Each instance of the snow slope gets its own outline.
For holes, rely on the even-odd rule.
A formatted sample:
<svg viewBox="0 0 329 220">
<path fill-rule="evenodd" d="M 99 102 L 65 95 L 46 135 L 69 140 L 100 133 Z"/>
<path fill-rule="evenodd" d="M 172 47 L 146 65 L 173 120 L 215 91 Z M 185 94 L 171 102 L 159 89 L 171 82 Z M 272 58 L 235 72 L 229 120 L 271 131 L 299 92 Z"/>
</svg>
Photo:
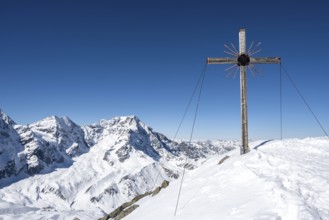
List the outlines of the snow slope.
<svg viewBox="0 0 329 220">
<path fill-rule="evenodd" d="M 210 157 L 227 152 L 238 146 L 238 142 L 232 141 L 212 141 L 188 143 L 172 141 L 146 125 L 135 116 L 117 117 L 110 120 L 103 120 L 99 123 L 83 127 L 77 125 L 66 117 L 51 116 L 35 123 L 28 125 L 16 125 L 3 113 L 0 122 L 2 135 L 8 138 L 1 142 L 2 155 L 9 155 L 13 147 L 17 150 L 12 152 L 12 162 L 5 162 L 13 165 L 2 167 L 4 174 L 0 180 L 0 219 L 72 219 L 76 217 L 80 219 L 96 219 L 104 216 L 122 204 L 131 200 L 138 195 L 148 192 L 160 185 L 165 180 L 171 180 L 178 178 L 185 163 L 185 158 L 189 158 L 187 169 L 196 168 Z"/>
<path fill-rule="evenodd" d="M 280 141 L 256 142 L 251 144 L 255 149 L 245 155 L 240 156 L 238 150 L 226 153 L 231 157 L 219 166 L 218 162 L 224 155 L 211 159 L 197 169 L 187 172 L 184 180 L 179 204 L 176 216 L 174 216 L 175 207 L 179 188 L 180 180 L 171 183 L 169 187 L 160 192 L 157 197 L 147 197 L 137 203 L 141 206 L 124 219 L 131 220 L 141 219 L 146 220 L 162 219 L 166 220 L 170 219 L 181 220 L 199 220 L 203 219 L 212 220 L 218 219 L 225 220 L 255 219 L 259 220 L 272 219 L 278 220 L 323 219 L 329 219 L 329 140 L 325 138 L 307 138 L 302 140 L 294 139 Z"/>
</svg>

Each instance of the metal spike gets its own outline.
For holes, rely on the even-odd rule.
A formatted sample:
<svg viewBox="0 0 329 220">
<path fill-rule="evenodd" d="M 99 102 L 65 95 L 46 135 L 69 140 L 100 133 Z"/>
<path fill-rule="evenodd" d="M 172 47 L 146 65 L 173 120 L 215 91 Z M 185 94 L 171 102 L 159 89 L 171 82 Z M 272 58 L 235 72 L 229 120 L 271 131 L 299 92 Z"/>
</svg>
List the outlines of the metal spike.
<svg viewBox="0 0 329 220">
<path fill-rule="evenodd" d="M 231 43 L 231 45 L 234 50 L 238 55 L 239 53 L 237 49 L 236 49 L 233 43 Z"/>
<path fill-rule="evenodd" d="M 248 50 L 247 54 L 249 54 L 252 47 L 254 43 L 254 42 L 253 40 Z"/>
<path fill-rule="evenodd" d="M 236 65 L 233 65 L 229 67 L 224 70 L 227 71 L 233 68 L 234 67 L 236 67 Z"/>
<path fill-rule="evenodd" d="M 233 56 L 239 56 L 236 54 L 234 54 L 230 52 L 226 51 L 223 52 Z"/>
<path fill-rule="evenodd" d="M 235 79 L 235 77 L 239 68 L 238 66 L 234 74 L 233 79 Z"/>
<path fill-rule="evenodd" d="M 224 43 L 224 47 L 225 47 L 230 51 L 237 56 L 239 55 L 239 54 L 235 52 L 225 44 Z"/>
<path fill-rule="evenodd" d="M 248 68 L 252 74 L 253 77 L 255 77 L 255 74 L 252 68 L 248 65 Z"/>
<path fill-rule="evenodd" d="M 263 50 L 261 49 L 256 50 L 258 51 L 254 51 L 254 52 L 249 54 L 249 56 L 251 56 Z"/>
<path fill-rule="evenodd" d="M 227 77 L 229 77 L 234 71 L 234 69 L 231 69 L 226 76 Z M 235 67 L 235 65 L 234 65 L 229 68 L 234 67 Z"/>
<path fill-rule="evenodd" d="M 261 42 L 257 43 L 257 44 L 252 50 L 249 54 L 254 54 L 254 53 L 261 44 Z"/>
<path fill-rule="evenodd" d="M 236 69 L 240 68 L 236 65 L 231 66 L 237 68 L 235 69 L 231 69 L 227 75 L 226 74 L 227 79 L 231 74 L 235 72 L 236 70 Z"/>
</svg>

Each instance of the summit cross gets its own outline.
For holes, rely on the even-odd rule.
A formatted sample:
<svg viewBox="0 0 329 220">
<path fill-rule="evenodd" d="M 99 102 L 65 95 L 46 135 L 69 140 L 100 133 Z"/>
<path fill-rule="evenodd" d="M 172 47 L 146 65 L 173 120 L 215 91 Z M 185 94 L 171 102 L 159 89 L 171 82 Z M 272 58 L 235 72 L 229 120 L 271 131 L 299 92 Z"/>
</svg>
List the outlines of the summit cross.
<svg viewBox="0 0 329 220">
<path fill-rule="evenodd" d="M 250 57 L 254 54 L 258 52 L 258 51 L 248 54 L 249 52 L 246 51 L 246 33 L 245 29 L 240 29 L 239 36 L 239 52 L 240 53 L 236 54 L 225 45 L 231 52 L 226 53 L 237 55 L 236 57 L 232 58 L 207 58 L 207 64 L 233 64 L 237 65 L 240 69 L 240 85 L 241 107 L 242 131 L 242 145 L 240 151 L 241 154 L 245 154 L 249 152 L 248 139 L 248 126 L 247 103 L 247 84 L 246 71 L 246 67 L 251 64 L 278 64 L 282 61 L 280 57 Z M 251 45 L 249 49 L 253 46 Z"/>
</svg>

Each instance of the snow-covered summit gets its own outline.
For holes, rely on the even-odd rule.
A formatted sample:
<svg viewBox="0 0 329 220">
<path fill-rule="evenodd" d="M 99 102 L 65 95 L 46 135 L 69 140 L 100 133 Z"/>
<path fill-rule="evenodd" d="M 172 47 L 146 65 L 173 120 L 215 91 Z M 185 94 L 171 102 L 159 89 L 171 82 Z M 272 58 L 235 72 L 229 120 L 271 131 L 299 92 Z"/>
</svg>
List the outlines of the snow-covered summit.
<svg viewBox="0 0 329 220">
<path fill-rule="evenodd" d="M 0 126 L 2 126 L 3 128 L 4 124 L 5 123 L 9 125 L 13 125 L 12 126 L 16 124 L 12 119 L 1 110 L 1 107 L 0 109 L 0 124 L 1 122 Z"/>
<path fill-rule="evenodd" d="M 19 152 L 23 150 L 23 146 L 20 142 L 20 138 L 17 132 L 14 127 L 16 123 L 0 109 L 0 179 L 16 174 L 21 168 L 20 158 L 18 156 Z"/>
<path fill-rule="evenodd" d="M 71 158 L 75 156 L 80 155 L 88 151 L 89 149 L 84 139 L 84 131 L 67 117 L 63 117 L 51 116 L 34 123 L 28 125 L 18 126 L 16 128 L 21 138 L 21 142 L 25 147 L 24 154 L 26 155 L 27 165 L 27 173 L 34 174 L 41 172 L 43 170 L 48 171 L 46 168 L 53 164 L 72 163 Z"/>
<path fill-rule="evenodd" d="M 254 219 L 271 219 L 294 220 L 305 219 L 310 220 L 329 219 L 329 166 L 328 162 L 329 154 L 329 142 L 328 137 L 322 138 L 290 139 L 281 141 L 259 142 L 250 143 L 253 149 L 248 154 L 240 155 L 238 150 L 211 159 L 198 168 L 187 173 L 184 179 L 179 203 L 176 216 L 174 216 L 180 181 L 174 181 L 156 197 L 146 197 L 137 203 L 139 207 L 124 219 L 130 220 L 135 219 L 151 220 L 155 219 L 196 220 L 204 219 L 211 220 L 220 219 L 227 220 Z M 226 156 L 230 156 L 221 165 L 217 163 Z"/>
<path fill-rule="evenodd" d="M 152 130 L 147 126 L 136 116 L 123 116 L 121 117 L 115 117 L 109 120 L 103 119 L 98 122 L 100 123 L 96 123 L 91 125 L 83 126 L 82 128 L 84 129 L 87 143 L 91 146 L 108 136 L 114 134 L 119 136 L 123 136 L 128 134 L 130 132 L 142 130 L 143 130 L 147 131 Z"/>
<path fill-rule="evenodd" d="M 72 128 L 77 126 L 71 119 L 65 116 L 63 117 L 54 116 L 50 116 L 43 119 L 30 125 L 30 127 L 49 128 L 49 127 L 56 128 L 60 129 L 64 131 L 70 131 Z"/>
<path fill-rule="evenodd" d="M 80 127 L 66 117 L 51 116 L 29 125 L 17 125 L 11 126 L 12 130 L 17 136 L 17 143 L 13 145 L 19 150 L 14 151 L 10 169 L 4 166 L 0 192 L 0 213 L 6 213 L 16 219 L 23 218 L 54 218 L 54 216 L 65 216 L 71 215 L 80 219 L 92 219 L 96 216 L 101 217 L 113 210 L 123 203 L 131 200 L 135 197 L 151 190 L 160 185 L 165 180 L 172 180 L 178 178 L 188 158 L 188 169 L 195 168 L 214 155 L 224 153 L 237 147 L 238 143 L 233 141 L 207 142 L 196 142 L 190 143 L 173 141 L 144 124 L 137 116 L 116 117 L 109 120 L 102 120 L 96 124 Z M 7 153 L 9 148 L 2 144 L 2 148 Z"/>
<path fill-rule="evenodd" d="M 115 117 L 109 120 L 102 119 L 99 123 L 102 127 L 105 127 L 110 128 L 108 127 L 115 128 L 122 128 L 134 130 L 138 129 L 138 126 L 142 126 L 145 130 L 147 127 L 137 116 L 133 115 L 129 116 L 125 116 Z"/>
<path fill-rule="evenodd" d="M 0 179 L 12 176 L 20 176 L 19 179 L 24 178 L 28 175 L 33 175 L 42 172 L 50 172 L 54 169 L 53 165 L 68 164 L 72 163 L 72 158 L 75 156 L 80 155 L 88 151 L 89 149 L 84 139 L 84 133 L 82 129 L 68 118 L 64 117 L 51 116 L 34 123 L 27 125 L 17 125 L 11 118 L 1 111 L 0 114 L 0 171 Z M 2 182 L 2 185 L 10 184 L 12 181 L 7 180 Z"/>
</svg>

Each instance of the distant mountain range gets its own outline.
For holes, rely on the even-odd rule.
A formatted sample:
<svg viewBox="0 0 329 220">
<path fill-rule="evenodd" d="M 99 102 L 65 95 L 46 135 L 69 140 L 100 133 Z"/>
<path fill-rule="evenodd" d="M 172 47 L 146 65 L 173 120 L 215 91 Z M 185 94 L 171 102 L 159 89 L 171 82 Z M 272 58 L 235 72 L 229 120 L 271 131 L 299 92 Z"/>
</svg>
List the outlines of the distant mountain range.
<svg viewBox="0 0 329 220">
<path fill-rule="evenodd" d="M 103 216 L 112 211 L 123 203 L 131 200 L 137 196 L 153 190 L 165 180 L 170 181 L 179 177 L 184 166 L 188 169 L 193 169 L 214 155 L 222 154 L 238 147 L 239 143 L 235 141 L 194 141 L 190 143 L 182 141 L 174 141 L 155 131 L 140 120 L 135 116 L 117 117 L 110 120 L 102 120 L 98 123 L 86 126 L 79 126 L 67 117 L 52 116 L 28 125 L 18 125 L 8 116 L 0 110 L 0 216 L 16 219 L 27 219 L 68 217 L 83 219 L 95 219 Z"/>
</svg>

